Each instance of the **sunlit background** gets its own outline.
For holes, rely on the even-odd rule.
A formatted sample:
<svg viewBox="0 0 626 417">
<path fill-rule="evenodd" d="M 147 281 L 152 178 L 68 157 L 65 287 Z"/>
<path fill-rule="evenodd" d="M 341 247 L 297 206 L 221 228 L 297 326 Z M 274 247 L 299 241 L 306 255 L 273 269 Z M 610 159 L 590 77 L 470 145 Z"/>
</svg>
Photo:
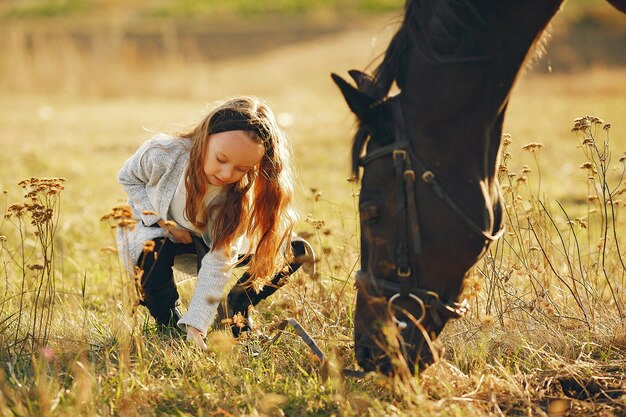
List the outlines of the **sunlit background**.
<svg viewBox="0 0 626 417">
<path fill-rule="evenodd" d="M 270 103 L 293 144 L 295 166 L 299 176 L 297 203 L 302 215 L 296 231 L 314 234 L 316 247 L 322 255 L 322 280 L 297 287 L 313 303 L 333 302 L 328 314 L 310 313 L 310 305 L 284 300 L 287 313 L 303 318 L 306 326 L 322 326 L 346 346 L 351 338 L 352 279 L 358 259 L 357 185 L 346 180 L 350 176 L 348 154 L 355 121 L 329 76 L 332 71 L 344 76 L 349 69 L 373 70 L 402 16 L 403 0 L 0 0 L 0 185 L 5 205 L 23 198 L 17 182 L 30 177 L 65 177 L 57 235 L 59 311 L 77 310 L 86 324 L 80 336 L 99 348 L 114 345 L 116 301 L 120 288 L 116 257 L 100 250 L 113 244 L 111 228 L 99 220 L 111 207 L 124 203 L 125 196 L 117 182 L 117 172 L 128 157 L 155 132 L 175 132 L 198 119 L 218 101 L 237 95 L 260 95 Z M 549 201 L 560 201 L 575 213 L 588 201 L 587 173 L 579 168 L 586 160 L 578 138 L 571 130 L 575 118 L 594 114 L 612 124 L 610 139 L 614 162 L 626 152 L 626 17 L 601 0 L 569 0 L 552 23 L 546 48 L 524 69 L 512 95 L 503 131 L 511 135 L 509 171 L 519 173 L 531 168 L 527 184 L 531 192 Z M 310 399 L 333 410 L 333 397 L 315 392 Z M 538 153 L 525 152 L 521 147 L 534 141 L 545 145 Z M 470 375 L 472 359 L 455 363 Z M 375 399 L 380 386 L 368 381 L 369 394 Z M 65 343 L 76 329 L 60 327 Z M 470 323 L 480 329 L 479 312 L 473 311 Z M 294 410 L 317 409 L 294 400 Z M 111 410 L 122 410 L 122 402 L 111 399 Z M 9 234 L 10 224 L 1 222 L 0 235 Z M 611 171 L 608 176 L 619 184 L 621 172 Z M 252 384 L 253 394 L 237 394 L 252 399 L 258 387 Z M 360 391 L 352 385 L 348 395 Z M 291 390 L 284 395 L 298 397 Z M 192 287 L 182 289 L 187 296 Z M 470 354 L 475 345 L 465 347 Z"/>
</svg>

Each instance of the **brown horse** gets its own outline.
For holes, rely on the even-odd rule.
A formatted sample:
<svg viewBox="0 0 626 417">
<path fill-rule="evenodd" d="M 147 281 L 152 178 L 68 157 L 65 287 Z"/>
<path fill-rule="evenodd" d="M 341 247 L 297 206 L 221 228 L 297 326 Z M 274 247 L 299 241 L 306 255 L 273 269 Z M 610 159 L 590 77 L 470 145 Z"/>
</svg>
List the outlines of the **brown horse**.
<svg viewBox="0 0 626 417">
<path fill-rule="evenodd" d="M 365 371 L 378 370 L 384 373 L 421 369 L 434 361 L 436 355 L 432 343 L 449 319 L 462 316 L 467 306 L 458 301 L 466 274 L 504 230 L 502 201 L 497 173 L 503 121 L 511 89 L 529 52 L 562 4 L 562 0 L 407 0 L 403 23 L 393 38 L 380 65 L 372 76 L 356 71 L 350 72 L 357 89 L 336 75 L 332 75 L 359 122 L 352 153 L 354 174 L 363 168 L 360 196 L 361 268 L 357 275 L 358 292 L 355 316 L 355 352 L 358 363 Z M 626 13 L 626 0 L 608 0 L 619 10 Z M 394 81 L 401 93 L 388 96 Z"/>
</svg>

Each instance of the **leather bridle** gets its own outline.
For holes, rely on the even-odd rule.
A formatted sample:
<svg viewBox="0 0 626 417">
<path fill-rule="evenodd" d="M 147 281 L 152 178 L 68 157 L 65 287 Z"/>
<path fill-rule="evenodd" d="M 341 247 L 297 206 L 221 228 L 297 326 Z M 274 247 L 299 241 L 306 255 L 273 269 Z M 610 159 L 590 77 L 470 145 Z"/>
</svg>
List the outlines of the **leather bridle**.
<svg viewBox="0 0 626 417">
<path fill-rule="evenodd" d="M 415 193 L 416 180 L 420 180 L 427 184 L 437 197 L 446 203 L 471 231 L 480 236 L 486 243 L 498 240 L 504 233 L 505 229 L 502 222 L 494 235 L 486 232 L 467 215 L 438 182 L 437 176 L 430 170 L 419 156 L 414 153 L 408 140 L 404 115 L 400 105 L 396 113 L 400 120 L 395 127 L 395 142 L 372 151 L 359 159 L 359 165 L 365 169 L 368 164 L 375 160 L 391 156 L 392 162 L 395 169 L 395 196 L 397 211 L 397 231 L 398 243 L 396 257 L 396 273 L 399 283 L 384 278 L 376 277 L 370 270 L 357 272 L 356 279 L 357 285 L 371 288 L 378 292 L 392 294 L 387 300 L 387 308 L 396 325 L 402 330 L 407 327 L 406 323 L 399 321 L 393 313 L 393 304 L 400 298 L 410 299 L 420 306 L 421 313 L 415 318 L 418 324 L 422 322 L 429 310 L 434 324 L 439 327 L 443 326 L 442 315 L 448 318 L 460 318 L 468 311 L 468 304 L 466 298 L 461 302 L 443 301 L 436 292 L 414 287 L 413 282 L 418 282 L 419 272 L 411 270 L 409 241 L 416 255 L 421 254 L 421 237 Z M 373 104 L 371 109 L 384 103 L 388 100 L 382 100 Z M 411 281 L 412 276 L 417 279 Z"/>
</svg>

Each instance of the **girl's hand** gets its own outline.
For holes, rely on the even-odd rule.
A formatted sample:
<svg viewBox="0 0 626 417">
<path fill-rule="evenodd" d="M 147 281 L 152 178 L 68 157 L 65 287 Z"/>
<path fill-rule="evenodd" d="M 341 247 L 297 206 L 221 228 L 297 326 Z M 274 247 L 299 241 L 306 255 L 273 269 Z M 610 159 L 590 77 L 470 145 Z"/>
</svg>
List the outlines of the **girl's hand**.
<svg viewBox="0 0 626 417">
<path fill-rule="evenodd" d="M 200 331 L 194 327 L 187 325 L 187 340 L 189 341 L 193 341 L 195 346 L 202 350 L 207 350 L 208 348 Z"/>
<path fill-rule="evenodd" d="M 192 243 L 192 238 L 190 232 L 186 230 L 182 229 L 174 228 L 172 228 L 167 231 L 172 235 L 172 236 L 177 243 L 181 243 L 185 244 Z"/>
<path fill-rule="evenodd" d="M 190 232 L 184 229 L 180 229 L 176 227 L 175 223 L 167 221 L 161 219 L 157 223 L 160 227 L 166 230 L 173 238 L 177 243 L 181 243 L 185 244 L 192 243 L 192 238 Z"/>
</svg>

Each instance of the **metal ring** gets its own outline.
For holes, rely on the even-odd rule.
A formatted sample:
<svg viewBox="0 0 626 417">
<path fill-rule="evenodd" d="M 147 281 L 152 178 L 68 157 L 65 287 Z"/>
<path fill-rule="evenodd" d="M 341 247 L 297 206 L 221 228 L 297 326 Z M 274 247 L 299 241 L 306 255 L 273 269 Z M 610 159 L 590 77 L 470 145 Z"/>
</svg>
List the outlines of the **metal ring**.
<svg viewBox="0 0 626 417">
<path fill-rule="evenodd" d="M 394 324 L 402 329 L 403 323 L 397 319 L 393 313 L 392 309 L 394 301 L 398 298 L 401 297 L 401 293 L 397 293 L 388 300 L 388 304 L 387 308 L 390 316 L 393 318 Z M 419 318 L 417 318 L 417 323 L 421 323 L 425 316 L 426 312 L 426 308 L 424 303 L 419 297 L 412 293 L 408 294 L 409 298 L 414 300 L 421 308 L 422 312 Z"/>
</svg>

